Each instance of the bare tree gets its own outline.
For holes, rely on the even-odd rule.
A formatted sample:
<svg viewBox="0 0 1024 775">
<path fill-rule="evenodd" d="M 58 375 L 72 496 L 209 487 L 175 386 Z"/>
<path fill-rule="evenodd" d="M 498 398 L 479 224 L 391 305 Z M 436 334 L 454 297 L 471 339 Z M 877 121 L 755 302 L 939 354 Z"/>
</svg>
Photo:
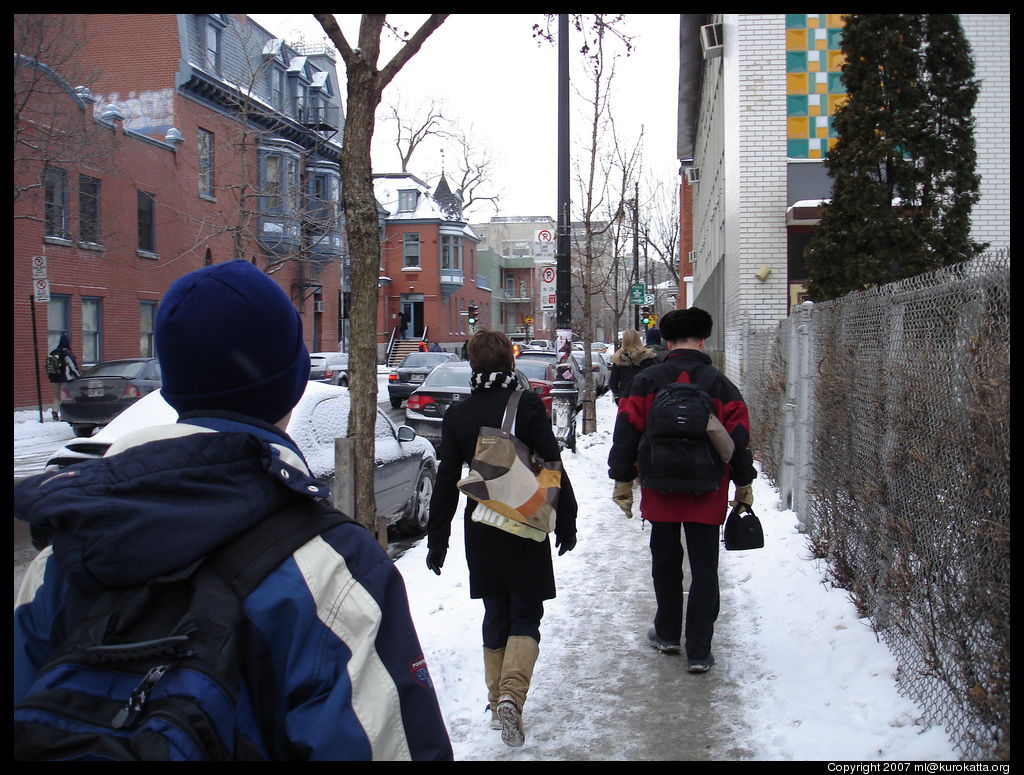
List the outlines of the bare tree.
<svg viewBox="0 0 1024 775">
<path fill-rule="evenodd" d="M 679 282 L 678 252 L 680 239 L 678 197 L 678 189 L 669 185 L 663 180 L 650 180 L 648 184 L 650 198 L 647 206 L 643 208 L 641 220 L 641 234 L 659 262 L 664 266 L 674 283 L 678 286 Z"/>
<path fill-rule="evenodd" d="M 44 170 L 50 165 L 80 165 L 100 169 L 110 161 L 110 142 L 103 142 L 102 135 L 84 130 L 93 120 L 91 94 L 75 87 L 86 87 L 95 80 L 95 72 L 85 70 L 79 63 L 79 54 L 86 41 L 81 26 L 68 14 L 13 14 L 14 69 L 13 76 L 14 119 L 13 146 L 15 204 L 21 197 L 38 195 L 42 187 Z M 28 208 L 34 212 L 42 212 L 42 208 Z M 76 102 L 80 104 L 77 110 L 70 108 Z"/>
<path fill-rule="evenodd" d="M 354 496 L 356 518 L 364 522 L 371 521 L 376 531 L 376 514 L 373 483 L 374 467 L 374 431 L 377 399 L 376 366 L 377 361 L 376 332 L 380 246 L 377 211 L 372 179 L 371 144 L 375 126 L 375 114 L 384 90 L 406 63 L 416 54 L 427 39 L 447 18 L 447 14 L 432 14 L 383 67 L 378 68 L 382 32 L 386 22 L 385 14 L 363 14 L 355 47 L 349 44 L 332 14 L 313 14 L 343 58 L 346 67 L 348 106 L 342 155 L 343 202 L 351 256 L 352 324 L 349 374 L 352 399 L 347 435 L 355 441 L 354 467 L 356 484 Z"/>
<path fill-rule="evenodd" d="M 394 122 L 396 126 L 395 146 L 401 163 L 401 172 L 406 173 L 413 153 L 430 137 L 446 137 L 447 131 L 443 128 L 446 122 L 443 110 L 443 101 L 431 97 L 428 102 L 422 102 L 417 110 L 404 106 L 400 95 L 387 105 L 384 120 Z"/>
<path fill-rule="evenodd" d="M 487 195 L 483 192 L 494 191 L 493 175 L 495 160 L 488 147 L 480 144 L 479 137 L 471 123 L 468 131 L 453 129 L 448 136 L 456 152 L 456 177 L 452 177 L 463 200 L 463 212 L 467 211 L 475 205 L 487 202 L 492 205 L 497 214 L 501 195 L 498 193 Z"/>
<path fill-rule="evenodd" d="M 585 34 L 581 51 L 586 58 L 590 94 L 581 94 L 588 113 L 589 142 L 586 159 L 578 165 L 578 179 L 580 187 L 579 206 L 581 214 L 582 232 L 577 241 L 577 265 L 573 273 L 579 281 L 582 299 L 582 313 L 580 327 L 583 336 L 586 385 L 583 403 L 583 434 L 596 432 L 596 416 L 591 343 L 593 336 L 593 299 L 607 283 L 612 274 L 609 263 L 604 262 L 606 237 L 614 222 L 607 214 L 621 212 L 624 191 L 612 188 L 608 155 L 600 150 L 611 136 L 614 153 L 619 153 L 610 112 L 609 99 L 616 55 L 606 51 L 606 37 L 610 30 L 626 43 L 628 55 L 629 39 L 613 28 L 623 17 L 595 14 L 588 28 L 591 34 Z M 576 30 L 584 32 L 584 21 L 578 16 L 575 20 Z"/>
<path fill-rule="evenodd" d="M 463 200 L 462 208 L 465 213 L 475 205 L 489 202 L 497 211 L 500 195 L 488 193 L 493 190 L 494 159 L 489 149 L 481 143 L 473 124 L 466 130 L 460 129 L 460 122 L 445 112 L 442 102 L 432 99 L 413 110 L 403 105 L 400 97 L 387 105 L 383 120 L 396 123 L 395 147 L 401 162 L 402 172 L 407 172 L 412 155 L 432 137 L 440 142 L 442 159 L 454 158 L 453 168 L 442 162 L 440 173 L 450 178 Z"/>
</svg>

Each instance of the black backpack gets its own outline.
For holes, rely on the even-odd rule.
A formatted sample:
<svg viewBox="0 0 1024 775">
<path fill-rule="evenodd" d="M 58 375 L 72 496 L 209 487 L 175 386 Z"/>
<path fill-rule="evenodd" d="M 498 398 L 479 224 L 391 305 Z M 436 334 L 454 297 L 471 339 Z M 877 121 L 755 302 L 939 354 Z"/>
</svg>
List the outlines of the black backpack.
<svg viewBox="0 0 1024 775">
<path fill-rule="evenodd" d="M 641 486 L 651 489 L 666 492 L 701 494 L 719 489 L 724 470 L 722 462 L 731 459 L 733 442 L 715 414 L 711 396 L 699 379 L 695 382 L 676 382 L 665 385 L 656 393 L 647 420 L 646 429 L 639 443 L 637 462 Z M 700 370 L 706 384 L 709 374 L 712 379 L 715 373 L 709 369 Z"/>
<path fill-rule="evenodd" d="M 301 499 L 270 516 L 222 548 L 180 570 L 132 587 L 110 590 L 101 594 L 37 676 L 25 699 L 14 708 L 14 760 L 264 760 L 270 757 L 262 741 L 270 733 L 259 714 L 265 710 L 246 698 L 255 680 L 245 681 L 242 600 L 276 567 L 312 537 L 350 518 L 322 502 Z"/>
</svg>

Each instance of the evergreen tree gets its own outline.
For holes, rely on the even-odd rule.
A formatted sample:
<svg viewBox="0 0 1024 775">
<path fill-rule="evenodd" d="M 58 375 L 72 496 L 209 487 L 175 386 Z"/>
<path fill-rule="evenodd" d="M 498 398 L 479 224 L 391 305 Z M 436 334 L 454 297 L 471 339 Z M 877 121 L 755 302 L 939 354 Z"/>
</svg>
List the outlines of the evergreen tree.
<svg viewBox="0 0 1024 775">
<path fill-rule="evenodd" d="M 967 260 L 987 247 L 970 241 L 970 212 L 978 197 L 972 112 L 978 93 L 969 47 L 956 14 L 854 14 L 846 16 L 842 42 L 845 59 L 842 76 L 848 99 L 835 113 L 834 121 L 838 140 L 825 159 L 826 169 L 833 182 L 831 202 L 823 206 L 821 222 L 806 252 L 809 297 L 819 301 Z"/>
</svg>

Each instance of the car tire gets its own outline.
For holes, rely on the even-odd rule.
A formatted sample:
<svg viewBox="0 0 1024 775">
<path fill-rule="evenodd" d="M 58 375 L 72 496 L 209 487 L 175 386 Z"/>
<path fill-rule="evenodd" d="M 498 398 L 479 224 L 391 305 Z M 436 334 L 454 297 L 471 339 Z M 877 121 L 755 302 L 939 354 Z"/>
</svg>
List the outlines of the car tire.
<svg viewBox="0 0 1024 775">
<path fill-rule="evenodd" d="M 90 437 L 96 427 L 91 425 L 72 424 L 72 429 L 76 437 Z"/>
<path fill-rule="evenodd" d="M 346 379 L 344 377 L 339 380 L 338 385 L 344 387 L 348 387 L 347 377 Z"/>
<path fill-rule="evenodd" d="M 402 399 L 400 398 L 391 397 L 390 400 L 391 407 L 394 409 L 401 409 Z"/>
<path fill-rule="evenodd" d="M 397 528 L 400 535 L 405 536 L 415 536 L 422 535 L 426 530 L 429 517 L 429 506 L 434 487 L 435 473 L 429 466 L 424 466 L 420 472 L 411 501 L 406 513 L 398 523 Z"/>
</svg>

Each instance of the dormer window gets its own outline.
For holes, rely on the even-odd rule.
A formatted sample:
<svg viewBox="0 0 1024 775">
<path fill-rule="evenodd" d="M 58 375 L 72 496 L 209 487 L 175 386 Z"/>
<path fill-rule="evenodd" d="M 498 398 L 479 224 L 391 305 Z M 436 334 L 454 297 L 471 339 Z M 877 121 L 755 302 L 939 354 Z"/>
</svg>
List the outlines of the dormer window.
<svg viewBox="0 0 1024 775">
<path fill-rule="evenodd" d="M 398 212 L 412 212 L 416 209 L 419 192 L 415 189 L 411 190 L 405 190 L 399 191 L 399 201 Z"/>
<path fill-rule="evenodd" d="M 207 67 L 215 72 L 220 72 L 220 36 L 221 30 L 219 25 L 210 21 L 205 27 L 205 62 Z"/>
</svg>

